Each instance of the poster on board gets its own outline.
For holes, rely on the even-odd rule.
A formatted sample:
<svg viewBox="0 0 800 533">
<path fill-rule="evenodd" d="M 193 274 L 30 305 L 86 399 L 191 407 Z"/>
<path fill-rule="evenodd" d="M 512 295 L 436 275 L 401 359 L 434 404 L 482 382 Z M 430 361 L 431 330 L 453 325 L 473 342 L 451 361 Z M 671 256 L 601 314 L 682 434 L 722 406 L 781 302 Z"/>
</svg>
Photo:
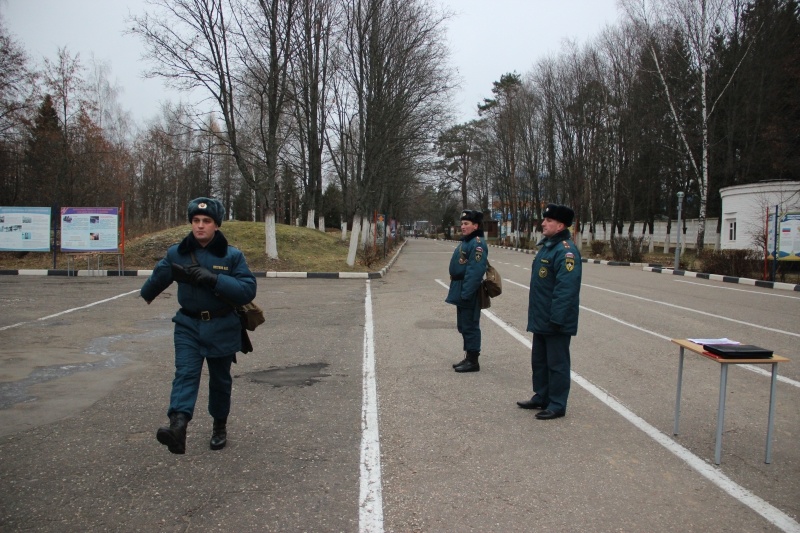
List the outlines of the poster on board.
<svg viewBox="0 0 800 533">
<path fill-rule="evenodd" d="M 800 212 L 789 212 L 781 215 L 778 220 L 778 238 L 777 253 L 779 261 L 800 261 Z M 775 247 L 775 213 L 771 212 L 768 218 L 768 259 L 772 259 L 772 254 Z"/>
<path fill-rule="evenodd" d="M 101 208 L 95 207 L 87 208 L 65 207 L 61 209 L 61 252 L 118 252 L 118 230 L 119 208 Z"/>
<path fill-rule="evenodd" d="M 30 207 L 0 206 L 0 251 L 20 251 L 49 252 L 51 248 L 51 207 Z"/>
</svg>

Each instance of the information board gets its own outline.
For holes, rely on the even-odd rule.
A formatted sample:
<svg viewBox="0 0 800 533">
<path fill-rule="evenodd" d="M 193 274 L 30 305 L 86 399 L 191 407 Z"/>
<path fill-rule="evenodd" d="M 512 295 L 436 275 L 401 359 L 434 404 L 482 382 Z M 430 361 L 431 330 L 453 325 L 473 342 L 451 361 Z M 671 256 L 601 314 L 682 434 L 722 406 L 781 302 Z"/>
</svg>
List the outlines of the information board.
<svg viewBox="0 0 800 533">
<path fill-rule="evenodd" d="M 119 208 L 104 208 L 92 207 L 88 208 L 64 207 L 61 211 L 61 252 L 118 252 L 118 230 Z"/>
<path fill-rule="evenodd" d="M 778 232 L 779 236 L 778 240 L 777 253 L 779 261 L 800 261 L 800 212 L 788 212 L 779 217 L 778 224 Z M 772 260 L 772 253 L 775 248 L 774 244 L 775 240 L 775 212 L 769 213 L 768 230 L 768 258 Z"/>
<path fill-rule="evenodd" d="M 51 248 L 51 235 L 50 231 L 51 217 L 51 207 L 4 207 L 0 206 L 0 251 L 22 251 L 49 252 Z"/>
</svg>

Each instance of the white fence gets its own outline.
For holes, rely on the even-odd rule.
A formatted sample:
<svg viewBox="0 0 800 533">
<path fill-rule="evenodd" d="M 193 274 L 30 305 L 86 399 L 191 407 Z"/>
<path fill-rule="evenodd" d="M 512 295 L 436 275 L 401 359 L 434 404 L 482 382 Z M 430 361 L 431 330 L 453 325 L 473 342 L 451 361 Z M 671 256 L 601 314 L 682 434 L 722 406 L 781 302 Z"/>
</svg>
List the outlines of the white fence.
<svg viewBox="0 0 800 533">
<path fill-rule="evenodd" d="M 637 237 L 644 236 L 651 239 L 650 246 L 650 251 L 661 247 L 666 253 L 671 245 L 674 249 L 676 238 L 677 220 L 673 220 L 671 225 L 672 233 L 667 235 L 667 221 L 655 221 L 653 227 L 653 234 L 649 234 L 649 228 L 645 223 L 640 221 L 635 223 L 632 236 Z M 698 223 L 698 219 L 685 219 L 686 233 L 681 236 L 681 244 L 683 249 L 692 249 L 696 247 Z M 719 249 L 720 236 L 717 232 L 717 218 L 707 218 L 705 222 L 705 244 L 706 248 L 714 247 L 714 249 Z M 611 224 L 606 223 L 604 231 L 602 224 L 597 224 L 594 240 L 609 241 L 611 237 Z M 590 242 L 590 237 L 589 225 L 585 223 L 583 232 L 578 236 L 584 244 Z M 622 235 L 627 236 L 630 222 L 625 221 L 622 227 Z"/>
</svg>

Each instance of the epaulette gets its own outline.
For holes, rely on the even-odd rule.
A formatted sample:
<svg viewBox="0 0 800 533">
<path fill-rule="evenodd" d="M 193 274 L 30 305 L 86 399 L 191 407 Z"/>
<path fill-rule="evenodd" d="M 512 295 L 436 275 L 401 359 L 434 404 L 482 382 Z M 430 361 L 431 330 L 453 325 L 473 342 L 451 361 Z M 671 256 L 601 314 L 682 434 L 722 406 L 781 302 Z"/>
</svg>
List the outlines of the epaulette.
<svg viewBox="0 0 800 533">
<path fill-rule="evenodd" d="M 565 249 L 570 249 L 570 247 L 567 241 L 565 239 L 562 243 Z"/>
</svg>

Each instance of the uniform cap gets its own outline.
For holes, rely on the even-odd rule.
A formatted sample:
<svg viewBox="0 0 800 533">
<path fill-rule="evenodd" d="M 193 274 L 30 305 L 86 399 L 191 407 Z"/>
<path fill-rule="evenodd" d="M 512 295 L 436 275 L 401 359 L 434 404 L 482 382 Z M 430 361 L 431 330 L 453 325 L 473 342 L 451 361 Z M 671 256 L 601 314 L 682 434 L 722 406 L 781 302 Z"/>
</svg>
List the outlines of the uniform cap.
<svg viewBox="0 0 800 533">
<path fill-rule="evenodd" d="M 190 201 L 187 208 L 188 220 L 191 223 L 194 216 L 200 214 L 208 216 L 213 219 L 217 226 L 221 226 L 225 213 L 224 205 L 218 200 L 206 197 L 200 197 Z"/>
<path fill-rule="evenodd" d="M 552 219 L 563 223 L 568 227 L 572 225 L 574 217 L 574 211 L 570 208 L 564 205 L 548 204 L 543 213 L 543 217 Z"/>
<path fill-rule="evenodd" d="M 473 210 L 465 210 L 461 212 L 460 220 L 466 220 L 472 222 L 476 224 L 480 224 L 483 219 L 483 214 L 481 211 Z"/>
</svg>

